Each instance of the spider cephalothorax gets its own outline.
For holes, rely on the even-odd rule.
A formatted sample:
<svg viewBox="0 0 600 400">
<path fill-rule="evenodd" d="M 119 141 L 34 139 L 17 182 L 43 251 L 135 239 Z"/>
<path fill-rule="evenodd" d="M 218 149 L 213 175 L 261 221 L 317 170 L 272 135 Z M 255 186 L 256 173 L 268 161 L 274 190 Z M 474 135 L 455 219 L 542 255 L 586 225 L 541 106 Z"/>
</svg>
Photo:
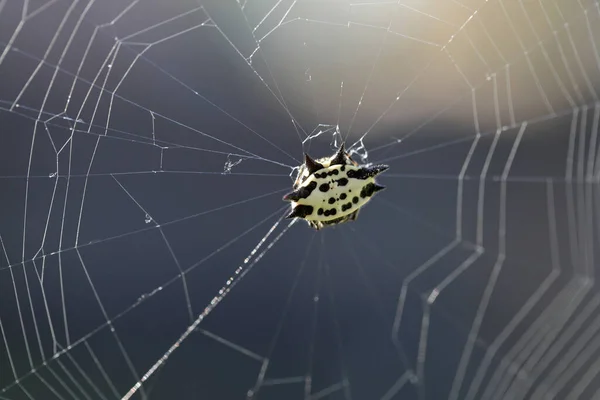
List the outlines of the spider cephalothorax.
<svg viewBox="0 0 600 400">
<path fill-rule="evenodd" d="M 305 152 L 305 162 L 299 169 L 298 174 L 291 193 L 286 194 L 282 200 L 292 202 L 292 211 L 286 218 L 301 218 L 306 220 L 310 226 L 318 230 L 328 225 L 333 225 L 355 220 L 358 214 L 359 209 L 367 203 L 373 194 L 385 188 L 375 181 L 375 177 L 387 169 L 388 165 L 363 166 L 354 161 L 346 151 L 343 143 L 333 156 L 314 160 Z"/>
</svg>

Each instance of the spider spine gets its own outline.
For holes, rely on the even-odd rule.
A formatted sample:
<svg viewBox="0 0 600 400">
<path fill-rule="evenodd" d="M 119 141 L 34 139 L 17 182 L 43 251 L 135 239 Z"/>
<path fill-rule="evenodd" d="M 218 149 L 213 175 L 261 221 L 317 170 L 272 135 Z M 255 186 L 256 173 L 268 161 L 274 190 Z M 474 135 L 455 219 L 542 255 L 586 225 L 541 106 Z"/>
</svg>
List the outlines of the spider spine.
<svg viewBox="0 0 600 400">
<path fill-rule="evenodd" d="M 305 165 L 309 173 L 309 175 L 324 168 L 322 164 L 317 162 L 310 157 L 306 152 L 305 155 Z"/>
</svg>

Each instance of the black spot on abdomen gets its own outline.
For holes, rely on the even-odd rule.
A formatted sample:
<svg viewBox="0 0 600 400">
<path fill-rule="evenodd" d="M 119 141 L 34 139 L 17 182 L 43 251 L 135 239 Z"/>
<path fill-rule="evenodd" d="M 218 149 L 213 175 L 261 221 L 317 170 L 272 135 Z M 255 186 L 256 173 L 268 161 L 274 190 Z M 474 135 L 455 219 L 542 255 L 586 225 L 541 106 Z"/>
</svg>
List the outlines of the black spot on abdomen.
<svg viewBox="0 0 600 400">
<path fill-rule="evenodd" d="M 294 209 L 294 213 L 295 217 L 302 218 L 304 218 L 312 214 L 314 209 L 312 206 L 306 205 L 297 205 Z"/>
<path fill-rule="evenodd" d="M 319 190 L 322 192 L 327 192 L 329 189 L 329 184 L 325 183 L 324 183 L 319 186 Z"/>
<path fill-rule="evenodd" d="M 337 180 L 338 185 L 340 186 L 344 186 L 348 184 L 348 179 L 344 178 L 341 178 Z"/>
<path fill-rule="evenodd" d="M 360 195 L 362 198 L 371 197 L 375 190 L 375 185 L 372 183 L 370 183 L 366 185 L 361 189 Z"/>
<path fill-rule="evenodd" d="M 337 214 L 337 211 L 334 207 L 333 209 L 325 210 L 324 209 L 323 215 L 326 216 L 333 216 Z"/>
<path fill-rule="evenodd" d="M 301 198 L 308 198 L 317 186 L 317 182 L 313 181 L 304 187 L 303 187 L 298 190 L 298 197 Z"/>
<path fill-rule="evenodd" d="M 354 170 L 352 169 L 347 172 L 347 173 L 348 178 L 365 179 L 361 176 L 364 174 L 361 174 L 361 170 Z"/>
</svg>

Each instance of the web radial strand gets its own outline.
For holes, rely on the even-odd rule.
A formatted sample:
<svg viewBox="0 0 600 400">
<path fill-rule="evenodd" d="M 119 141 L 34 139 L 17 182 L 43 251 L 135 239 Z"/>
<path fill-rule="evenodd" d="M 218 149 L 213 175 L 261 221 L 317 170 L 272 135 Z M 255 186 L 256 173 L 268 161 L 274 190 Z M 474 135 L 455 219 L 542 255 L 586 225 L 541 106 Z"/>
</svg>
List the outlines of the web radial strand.
<svg viewBox="0 0 600 400">
<path fill-rule="evenodd" d="M 600 2 L 596 0 L 473 0 L 313 2 L 290 0 L 218 2 L 173 1 L 165 8 L 156 2 L 104 0 L 0 0 L 0 157 L 0 372 L 0 399 L 97 399 L 171 396 L 273 398 L 464 399 L 595 398 L 600 391 L 600 328 L 596 276 L 600 245 L 600 124 Z M 326 157 L 343 142 L 357 163 L 390 165 L 384 194 L 365 207 L 357 221 L 314 232 L 303 223 L 273 224 L 305 152 Z M 202 372 L 191 383 L 184 372 L 190 366 Z"/>
<path fill-rule="evenodd" d="M 173 352 L 195 331 L 202 322 L 224 299 L 229 293 L 245 276 L 253 267 L 277 242 L 289 229 L 297 220 L 290 221 L 271 241 L 267 242 L 270 236 L 277 228 L 283 219 L 282 216 L 267 232 L 235 271 L 233 275 L 228 279 L 222 287 L 205 308 L 174 344 L 165 352 L 161 358 L 154 363 L 142 377 L 122 398 L 124 400 L 131 398 L 142 386 L 160 367 L 164 365 Z M 256 255 L 265 242 L 267 243 L 266 248 Z"/>
</svg>

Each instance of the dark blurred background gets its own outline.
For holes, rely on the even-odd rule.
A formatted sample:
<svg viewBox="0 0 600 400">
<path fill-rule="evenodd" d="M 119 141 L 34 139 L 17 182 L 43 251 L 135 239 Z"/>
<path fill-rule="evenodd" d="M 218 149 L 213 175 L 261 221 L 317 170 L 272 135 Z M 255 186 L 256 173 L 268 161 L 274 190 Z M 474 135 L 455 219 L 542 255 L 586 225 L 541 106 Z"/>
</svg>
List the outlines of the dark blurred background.
<svg viewBox="0 0 600 400">
<path fill-rule="evenodd" d="M 599 249 L 598 164 L 600 6 L 593 0 L 453 0 L 356 2 L 331 0 L 142 1 L 0 0 L 0 399 L 109 399 L 122 397 L 179 338 L 238 269 L 249 270 L 133 397 L 156 399 L 455 399 L 593 398 L 599 386 L 600 324 L 595 273 Z M 280 220 L 288 205 L 281 201 L 306 150 L 315 157 L 330 155 L 344 138 L 358 160 L 391 165 L 380 180 L 387 188 L 362 209 L 358 221 L 315 232 L 302 221 Z"/>
</svg>

